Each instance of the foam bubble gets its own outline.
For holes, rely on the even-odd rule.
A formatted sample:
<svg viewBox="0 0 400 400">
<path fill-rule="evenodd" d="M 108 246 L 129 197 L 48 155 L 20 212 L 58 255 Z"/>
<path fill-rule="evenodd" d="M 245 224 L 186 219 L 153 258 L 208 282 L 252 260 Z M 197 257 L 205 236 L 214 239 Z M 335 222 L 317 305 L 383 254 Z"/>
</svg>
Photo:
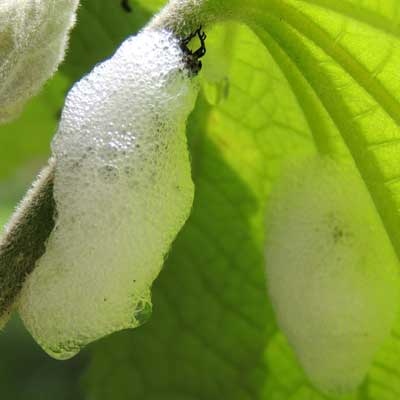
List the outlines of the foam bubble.
<svg viewBox="0 0 400 400">
<path fill-rule="evenodd" d="M 59 64 L 63 60 L 69 32 L 75 21 L 75 12 L 80 0 L 2 0 L 0 6 L 0 122 L 7 122 L 18 115 L 29 98 L 37 94 L 44 83 L 55 71 Z"/>
<path fill-rule="evenodd" d="M 374 355 L 384 339 L 389 335 L 398 307 L 399 279 L 398 260 L 362 180 L 353 168 L 342 166 L 327 158 L 316 157 L 294 165 L 286 171 L 272 196 L 267 221 L 266 261 L 269 292 L 281 329 L 285 333 L 308 377 L 321 391 L 329 393 L 342 393 L 354 390 L 364 379 Z"/>
<path fill-rule="evenodd" d="M 136 327 L 148 317 L 150 306 L 150 287 L 160 270 L 172 242 L 189 215 L 194 193 L 185 133 L 186 118 L 194 106 L 197 90 L 183 63 L 183 54 L 178 41 L 172 34 L 165 31 L 144 31 L 125 41 L 112 58 L 99 65 L 87 76 L 75 85 L 68 95 L 59 128 L 52 147 L 56 162 L 54 194 L 58 213 L 55 228 L 49 239 L 45 253 L 28 279 L 22 291 L 19 311 L 26 326 L 43 348 L 54 357 L 64 359 L 73 356 L 87 343 L 118 330 Z"/>
</svg>

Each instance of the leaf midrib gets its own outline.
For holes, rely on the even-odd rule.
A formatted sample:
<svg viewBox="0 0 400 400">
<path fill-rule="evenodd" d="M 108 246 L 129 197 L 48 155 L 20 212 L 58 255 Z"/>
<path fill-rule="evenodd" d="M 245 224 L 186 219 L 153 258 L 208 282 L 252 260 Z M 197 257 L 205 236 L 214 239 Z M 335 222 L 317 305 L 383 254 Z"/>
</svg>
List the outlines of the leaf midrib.
<svg viewBox="0 0 400 400">
<path fill-rule="evenodd" d="M 346 0 L 335 1 L 329 0 L 298 0 L 304 3 L 315 5 L 352 19 L 370 26 L 380 31 L 393 36 L 396 38 L 400 38 L 400 25 L 397 25 L 392 21 L 381 15 L 378 15 L 366 9 L 361 6 L 357 7 Z"/>
<path fill-rule="evenodd" d="M 400 104 L 377 79 L 369 79 L 369 72 L 342 47 L 331 38 L 329 34 L 303 14 L 289 5 L 275 0 L 271 0 L 266 7 L 268 10 L 263 9 L 264 15 L 260 15 L 260 10 L 255 9 L 251 11 L 253 20 L 248 20 L 249 24 L 256 31 L 262 27 L 290 59 L 316 93 L 322 104 L 339 131 L 371 195 L 372 200 L 397 254 L 400 259 L 400 232 L 397 223 L 399 219 L 393 199 L 384 184 L 382 174 L 373 155 L 367 153 L 368 149 L 359 126 L 351 121 L 351 116 L 347 106 L 334 104 L 330 99 L 323 99 L 316 83 L 309 79 L 310 70 L 301 66 L 291 53 L 292 50 L 285 49 L 289 42 L 291 47 L 296 43 L 296 48 L 300 48 L 301 39 L 296 38 L 295 34 L 310 41 L 329 56 L 366 91 L 399 126 L 400 124 Z M 279 31 L 284 27 L 286 36 L 290 34 L 291 40 L 281 42 Z M 336 114 L 339 106 L 343 112 L 340 119 Z M 310 52 L 303 47 L 303 52 Z M 328 85 L 334 90 L 334 85 Z M 382 186 L 376 187 L 377 182 Z"/>
</svg>

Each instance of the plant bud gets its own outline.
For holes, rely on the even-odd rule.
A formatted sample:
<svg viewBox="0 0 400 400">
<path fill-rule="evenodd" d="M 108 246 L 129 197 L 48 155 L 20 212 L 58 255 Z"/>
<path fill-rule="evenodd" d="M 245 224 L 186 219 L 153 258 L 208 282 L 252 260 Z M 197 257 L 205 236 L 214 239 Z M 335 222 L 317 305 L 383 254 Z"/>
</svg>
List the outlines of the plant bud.
<svg viewBox="0 0 400 400">
<path fill-rule="evenodd" d="M 38 93 L 43 85 L 54 73 L 63 59 L 68 40 L 69 32 L 75 21 L 75 14 L 79 0 L 2 0 L 0 6 L 0 123 L 6 122 L 18 116 L 25 104 L 30 98 Z"/>
</svg>

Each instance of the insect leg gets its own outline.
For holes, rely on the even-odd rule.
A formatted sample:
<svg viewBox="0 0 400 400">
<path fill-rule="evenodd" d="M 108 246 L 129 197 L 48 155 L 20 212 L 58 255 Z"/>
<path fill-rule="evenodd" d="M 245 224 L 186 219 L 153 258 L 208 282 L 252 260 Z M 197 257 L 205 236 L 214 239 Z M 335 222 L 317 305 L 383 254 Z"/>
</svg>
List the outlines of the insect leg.
<svg viewBox="0 0 400 400">
<path fill-rule="evenodd" d="M 206 52 L 205 41 L 207 36 L 205 32 L 201 32 L 201 26 L 196 32 L 196 33 L 199 38 L 201 45 L 201 47 L 193 53 L 194 56 L 198 58 L 200 58 L 204 56 Z"/>
</svg>

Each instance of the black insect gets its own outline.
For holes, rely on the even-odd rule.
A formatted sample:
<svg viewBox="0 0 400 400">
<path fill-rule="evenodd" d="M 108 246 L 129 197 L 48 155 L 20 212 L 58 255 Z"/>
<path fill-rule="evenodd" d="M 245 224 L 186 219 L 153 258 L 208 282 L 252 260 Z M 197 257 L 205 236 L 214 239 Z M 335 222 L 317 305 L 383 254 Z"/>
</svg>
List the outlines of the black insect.
<svg viewBox="0 0 400 400">
<path fill-rule="evenodd" d="M 180 44 L 181 49 L 184 53 L 184 60 L 186 67 L 193 75 L 197 75 L 202 68 L 202 64 L 200 60 L 206 53 L 205 41 L 207 36 L 202 30 L 201 25 L 197 30 L 190 34 L 188 37 L 181 39 Z M 200 48 L 193 52 L 188 46 L 189 42 L 198 35 L 201 45 Z"/>
<path fill-rule="evenodd" d="M 132 9 L 129 3 L 129 0 L 122 0 L 121 3 L 122 8 L 127 12 L 132 12 Z"/>
</svg>

